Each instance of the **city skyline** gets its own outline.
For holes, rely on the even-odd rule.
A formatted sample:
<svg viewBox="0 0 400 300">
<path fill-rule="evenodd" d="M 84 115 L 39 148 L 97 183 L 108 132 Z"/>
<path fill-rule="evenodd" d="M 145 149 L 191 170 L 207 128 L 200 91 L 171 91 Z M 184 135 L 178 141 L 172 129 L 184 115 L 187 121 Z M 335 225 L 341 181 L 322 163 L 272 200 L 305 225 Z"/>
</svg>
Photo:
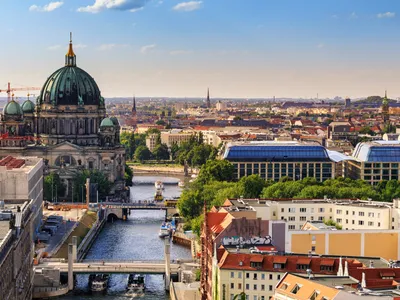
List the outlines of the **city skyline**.
<svg viewBox="0 0 400 300">
<path fill-rule="evenodd" d="M 94 77 L 104 97 L 126 97 L 135 93 L 138 97 L 204 97 L 209 86 L 211 98 L 316 98 L 332 98 L 336 96 L 356 98 L 371 95 L 383 95 L 385 88 L 392 99 L 400 96 L 396 72 L 400 65 L 397 26 L 399 22 L 397 13 L 400 4 L 395 1 L 325 1 L 308 1 L 307 5 L 288 0 L 280 2 L 255 0 L 249 4 L 244 1 L 234 1 L 118 0 L 54 1 L 42 0 L 20 3 L 10 0 L 4 0 L 0 6 L 9 13 L 4 15 L 3 30 L 3 71 L 0 77 L 0 89 L 4 89 L 8 81 L 14 86 L 41 86 L 54 69 L 63 67 L 71 30 L 78 65 Z"/>
</svg>

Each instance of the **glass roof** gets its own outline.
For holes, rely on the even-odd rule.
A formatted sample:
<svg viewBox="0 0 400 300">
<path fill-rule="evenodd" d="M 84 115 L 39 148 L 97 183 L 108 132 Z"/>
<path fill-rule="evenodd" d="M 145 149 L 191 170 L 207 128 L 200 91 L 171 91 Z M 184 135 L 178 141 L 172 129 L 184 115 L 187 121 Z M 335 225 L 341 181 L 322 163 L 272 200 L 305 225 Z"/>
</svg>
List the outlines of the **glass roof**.
<svg viewBox="0 0 400 300">
<path fill-rule="evenodd" d="M 400 143 L 397 141 L 376 141 L 378 142 L 359 143 L 354 150 L 353 155 L 356 158 L 361 161 L 368 162 L 400 162 Z"/>
</svg>

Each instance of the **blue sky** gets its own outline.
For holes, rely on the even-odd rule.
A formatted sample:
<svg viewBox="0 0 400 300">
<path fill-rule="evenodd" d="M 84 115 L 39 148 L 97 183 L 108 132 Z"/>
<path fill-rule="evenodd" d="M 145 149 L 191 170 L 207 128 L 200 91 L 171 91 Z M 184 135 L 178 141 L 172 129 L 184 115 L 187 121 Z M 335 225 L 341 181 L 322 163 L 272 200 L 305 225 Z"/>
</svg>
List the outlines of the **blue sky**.
<svg viewBox="0 0 400 300">
<path fill-rule="evenodd" d="M 41 86 L 52 72 L 63 65 L 69 39 L 69 32 L 72 31 L 78 66 L 90 73 L 96 80 L 104 96 L 154 96 L 181 97 L 204 96 L 209 86 L 213 97 L 315 97 L 318 92 L 320 98 L 339 96 L 359 97 L 374 94 L 383 94 L 386 88 L 390 97 L 400 97 L 400 1 L 390 0 L 214 0 L 193 1 L 171 0 L 63 0 L 50 2 L 46 0 L 1 0 L 2 63 L 0 75 L 0 90 L 9 81 L 16 86 Z"/>
</svg>

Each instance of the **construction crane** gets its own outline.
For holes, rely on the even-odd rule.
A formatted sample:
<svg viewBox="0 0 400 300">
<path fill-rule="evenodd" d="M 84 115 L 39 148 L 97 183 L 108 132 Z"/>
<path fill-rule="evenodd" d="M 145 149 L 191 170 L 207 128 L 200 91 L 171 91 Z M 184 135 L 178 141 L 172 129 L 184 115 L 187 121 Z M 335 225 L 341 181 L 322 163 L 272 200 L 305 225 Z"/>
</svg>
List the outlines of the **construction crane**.
<svg viewBox="0 0 400 300">
<path fill-rule="evenodd" d="M 15 88 L 11 88 L 11 85 L 8 81 L 7 90 L 0 90 L 0 94 L 2 92 L 6 92 L 8 96 L 8 101 L 9 103 L 14 92 L 23 91 L 33 91 L 37 90 L 39 91 L 42 89 L 39 87 L 29 87 Z"/>
</svg>

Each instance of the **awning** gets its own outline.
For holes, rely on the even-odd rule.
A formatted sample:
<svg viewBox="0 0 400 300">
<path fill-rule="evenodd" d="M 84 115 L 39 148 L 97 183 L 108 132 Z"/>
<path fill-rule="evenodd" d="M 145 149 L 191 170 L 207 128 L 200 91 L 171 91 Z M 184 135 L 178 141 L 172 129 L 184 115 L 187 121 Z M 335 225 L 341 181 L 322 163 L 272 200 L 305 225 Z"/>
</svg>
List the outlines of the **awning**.
<svg viewBox="0 0 400 300">
<path fill-rule="evenodd" d="M 263 262 L 264 257 L 261 255 L 254 255 L 256 256 L 252 256 L 250 259 L 250 262 L 256 262 L 260 263 L 258 262 Z"/>
<path fill-rule="evenodd" d="M 287 262 L 287 258 L 285 257 L 274 257 L 273 262 L 274 263 L 285 264 Z"/>
<path fill-rule="evenodd" d="M 320 265 L 325 266 L 333 266 L 335 261 L 332 259 L 322 259 Z"/>
<path fill-rule="evenodd" d="M 311 261 L 311 258 L 300 258 L 297 260 L 297 264 L 300 265 L 309 265 Z"/>
</svg>

